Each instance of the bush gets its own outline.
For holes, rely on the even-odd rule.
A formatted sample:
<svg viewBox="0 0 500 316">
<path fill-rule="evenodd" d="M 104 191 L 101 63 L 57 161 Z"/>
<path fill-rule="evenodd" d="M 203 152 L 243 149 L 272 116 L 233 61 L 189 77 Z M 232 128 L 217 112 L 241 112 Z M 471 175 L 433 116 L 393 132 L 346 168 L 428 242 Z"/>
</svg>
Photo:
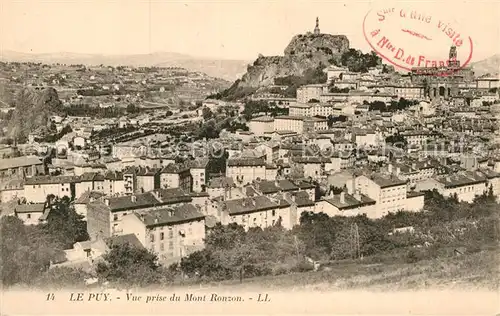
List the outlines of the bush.
<svg viewBox="0 0 500 316">
<path fill-rule="evenodd" d="M 421 255 L 418 251 L 414 249 L 410 249 L 407 253 L 406 258 L 406 263 L 414 263 L 419 261 L 421 256 Z"/>
<path fill-rule="evenodd" d="M 305 261 L 300 261 L 302 262 L 298 262 L 291 270 L 293 272 L 305 272 L 314 270 L 314 266 L 310 263 Z"/>
</svg>

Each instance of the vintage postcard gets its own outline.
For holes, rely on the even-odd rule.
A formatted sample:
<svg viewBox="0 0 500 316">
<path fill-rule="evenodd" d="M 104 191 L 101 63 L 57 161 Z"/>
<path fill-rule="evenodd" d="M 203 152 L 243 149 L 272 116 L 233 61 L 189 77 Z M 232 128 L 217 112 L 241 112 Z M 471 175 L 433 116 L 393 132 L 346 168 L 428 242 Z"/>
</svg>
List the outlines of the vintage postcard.
<svg viewBox="0 0 500 316">
<path fill-rule="evenodd" d="M 220 315 L 411 315 L 499 315 L 500 197 L 500 3 L 496 1 L 413 1 L 185 0 L 0 0 L 0 315 Z"/>
</svg>

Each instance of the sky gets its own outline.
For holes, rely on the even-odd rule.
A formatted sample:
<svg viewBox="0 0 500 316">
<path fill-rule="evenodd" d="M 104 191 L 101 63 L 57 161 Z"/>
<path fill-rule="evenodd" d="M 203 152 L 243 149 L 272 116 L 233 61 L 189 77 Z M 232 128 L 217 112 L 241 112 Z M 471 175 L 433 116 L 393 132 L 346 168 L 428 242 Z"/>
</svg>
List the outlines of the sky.
<svg viewBox="0 0 500 316">
<path fill-rule="evenodd" d="M 265 55 L 282 55 L 284 49 L 294 35 L 313 30 L 316 17 L 320 18 L 321 33 L 342 34 L 349 38 L 351 47 L 366 51 L 370 49 L 363 35 L 363 19 L 369 10 L 390 6 L 388 2 L 358 1 L 326 1 L 270 0 L 266 1 L 252 0 L 187 1 L 121 0 L 49 0 L 0 0 L 0 49 L 29 53 L 50 53 L 63 52 L 114 55 L 146 54 L 156 52 L 173 52 L 211 58 L 253 60 L 259 53 Z M 446 16 L 455 21 L 474 40 L 474 51 L 473 60 L 480 60 L 500 52 L 500 1 L 411 1 L 404 4 L 420 9 L 424 8 L 433 15 Z"/>
</svg>

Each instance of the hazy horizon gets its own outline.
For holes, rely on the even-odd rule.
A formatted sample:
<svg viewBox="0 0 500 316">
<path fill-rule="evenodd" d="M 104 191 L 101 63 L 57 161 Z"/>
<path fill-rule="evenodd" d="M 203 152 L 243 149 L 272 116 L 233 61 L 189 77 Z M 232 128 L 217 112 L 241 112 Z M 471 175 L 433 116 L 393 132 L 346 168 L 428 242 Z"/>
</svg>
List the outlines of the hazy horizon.
<svg viewBox="0 0 500 316">
<path fill-rule="evenodd" d="M 199 58 L 233 60 L 253 60 L 260 54 L 267 56 L 280 55 L 293 36 L 314 30 L 315 18 L 319 16 L 322 33 L 347 35 L 351 47 L 366 51 L 370 50 L 362 34 L 362 23 L 365 15 L 376 3 L 372 1 L 348 3 L 289 0 L 239 2 L 212 2 L 190 1 L 185 3 L 178 1 L 148 1 L 126 0 L 117 2 L 112 0 L 91 0 L 83 2 L 24 1 L 2 0 L 0 14 L 0 34 L 2 51 L 37 54 L 58 54 L 62 53 L 100 55 L 144 55 L 158 53 L 175 53 Z M 417 9 L 425 9 L 440 17 L 453 19 L 473 37 L 475 49 L 472 61 L 478 61 L 491 56 L 499 52 L 500 34 L 497 24 L 500 17 L 500 3 L 469 2 L 461 3 L 446 0 L 433 3 L 411 3 Z"/>
</svg>

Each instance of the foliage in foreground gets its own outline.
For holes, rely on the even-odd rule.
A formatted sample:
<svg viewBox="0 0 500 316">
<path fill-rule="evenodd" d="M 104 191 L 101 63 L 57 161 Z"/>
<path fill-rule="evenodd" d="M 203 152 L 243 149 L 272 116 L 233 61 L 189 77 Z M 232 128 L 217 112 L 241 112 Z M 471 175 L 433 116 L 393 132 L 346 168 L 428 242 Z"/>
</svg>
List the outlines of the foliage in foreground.
<svg viewBox="0 0 500 316">
<path fill-rule="evenodd" d="M 85 223 L 69 204 L 68 198 L 55 201 L 46 223 L 35 226 L 25 226 L 21 220 L 14 216 L 7 216 L 0 218 L 0 265 L 1 281 L 3 285 L 7 286 L 19 283 L 30 285 L 38 283 L 38 278 L 44 278 L 51 264 L 64 261 L 65 257 L 63 250 L 70 248 L 76 242 L 88 239 Z"/>
</svg>

